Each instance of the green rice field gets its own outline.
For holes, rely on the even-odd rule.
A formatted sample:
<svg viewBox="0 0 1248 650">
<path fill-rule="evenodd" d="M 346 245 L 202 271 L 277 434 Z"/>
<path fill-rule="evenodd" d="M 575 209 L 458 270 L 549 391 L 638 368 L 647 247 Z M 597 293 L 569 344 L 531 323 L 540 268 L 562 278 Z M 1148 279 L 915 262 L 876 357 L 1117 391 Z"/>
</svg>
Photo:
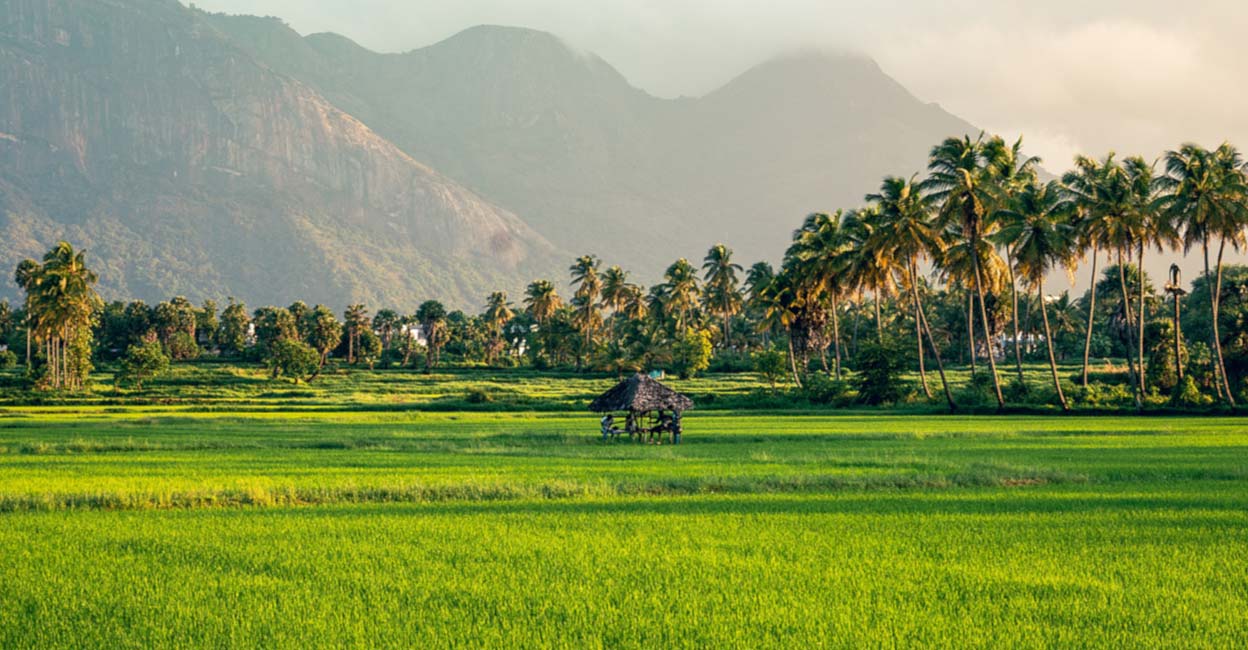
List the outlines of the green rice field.
<svg viewBox="0 0 1248 650">
<path fill-rule="evenodd" d="M 535 407 L 457 410 L 436 400 L 464 389 L 436 379 L 377 372 L 267 397 L 241 373 L 237 385 L 186 386 L 187 399 L 112 400 L 106 395 L 71 402 L 0 405 L 0 648 L 299 647 L 1117 647 L 1248 648 L 1248 428 L 1235 417 L 965 416 L 824 410 L 778 411 L 702 408 L 687 415 L 685 445 L 603 444 L 581 401 L 611 384 L 610 379 L 492 381 Z M 721 376 L 684 390 L 720 395 L 756 388 L 757 380 Z"/>
</svg>

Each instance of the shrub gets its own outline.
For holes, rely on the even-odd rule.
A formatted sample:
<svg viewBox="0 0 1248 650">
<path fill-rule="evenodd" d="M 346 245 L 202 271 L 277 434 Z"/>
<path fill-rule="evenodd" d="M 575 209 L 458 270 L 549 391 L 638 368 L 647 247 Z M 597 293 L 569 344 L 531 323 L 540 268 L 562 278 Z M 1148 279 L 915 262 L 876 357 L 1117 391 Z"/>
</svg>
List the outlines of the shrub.
<svg viewBox="0 0 1248 650">
<path fill-rule="evenodd" d="M 849 400 L 849 386 L 846 382 L 840 381 L 821 373 L 816 373 L 809 376 L 805 381 L 801 391 L 802 395 L 813 405 L 835 405 L 842 406 L 847 404 Z"/>
<path fill-rule="evenodd" d="M 120 362 L 119 370 L 115 377 L 115 382 L 119 385 L 129 385 L 141 390 L 143 382 L 166 373 L 170 364 L 170 359 L 165 353 L 160 344 L 154 340 L 144 343 L 130 346 Z"/>
<path fill-rule="evenodd" d="M 484 404 L 492 402 L 493 400 L 489 394 L 484 390 L 479 388 L 475 388 L 467 391 L 465 397 L 465 401 L 470 404 Z"/>
<path fill-rule="evenodd" d="M 775 346 L 752 354 L 751 359 L 754 371 L 759 373 L 771 386 L 774 391 L 777 381 L 787 373 L 787 355 Z"/>
<path fill-rule="evenodd" d="M 1182 407 L 1190 407 L 1207 406 L 1213 403 L 1213 399 L 1201 391 L 1191 374 L 1185 374 L 1183 378 L 1179 380 L 1172 393 L 1170 403 L 1175 406 Z"/>
<path fill-rule="evenodd" d="M 288 339 L 279 339 L 271 344 L 265 360 L 267 366 L 271 369 L 273 378 L 284 377 L 292 378 L 297 383 L 302 379 L 309 377 L 318 369 L 320 358 L 318 353 L 311 347 L 301 342 Z"/>
<path fill-rule="evenodd" d="M 16 354 L 10 350 L 0 351 L 0 369 L 15 369 L 18 363 L 18 358 Z"/>
<path fill-rule="evenodd" d="M 905 392 L 900 376 L 905 366 L 905 354 L 889 343 L 882 344 L 870 343 L 863 346 L 857 358 L 857 373 L 852 382 L 858 393 L 858 402 L 869 405 L 877 405 L 897 402 Z"/>
</svg>

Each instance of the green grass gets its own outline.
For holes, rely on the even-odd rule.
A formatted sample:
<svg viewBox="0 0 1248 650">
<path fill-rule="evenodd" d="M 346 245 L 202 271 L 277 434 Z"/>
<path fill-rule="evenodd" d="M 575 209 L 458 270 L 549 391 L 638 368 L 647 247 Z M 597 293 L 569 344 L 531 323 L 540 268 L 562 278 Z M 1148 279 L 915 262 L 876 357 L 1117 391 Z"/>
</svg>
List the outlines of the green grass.
<svg viewBox="0 0 1248 650">
<path fill-rule="evenodd" d="M 67 405 L 0 406 L 0 648 L 15 647 L 809 647 L 914 646 L 1245 647 L 1248 637 L 1248 428 L 1237 418 L 890 415 L 884 413 L 693 411 L 686 419 L 686 445 L 603 444 L 581 402 L 611 380 L 465 372 L 426 378 L 394 372 L 341 376 L 312 389 L 253 382 L 248 371 L 209 367 L 183 376 L 183 388 L 140 404 L 81 398 Z M 472 384 L 487 384 L 542 403 L 542 409 L 469 412 L 413 409 Z M 758 389 L 757 378 L 724 376 L 699 381 L 699 391 L 725 395 Z M 238 376 L 239 385 L 203 380 L 212 373 Z"/>
</svg>

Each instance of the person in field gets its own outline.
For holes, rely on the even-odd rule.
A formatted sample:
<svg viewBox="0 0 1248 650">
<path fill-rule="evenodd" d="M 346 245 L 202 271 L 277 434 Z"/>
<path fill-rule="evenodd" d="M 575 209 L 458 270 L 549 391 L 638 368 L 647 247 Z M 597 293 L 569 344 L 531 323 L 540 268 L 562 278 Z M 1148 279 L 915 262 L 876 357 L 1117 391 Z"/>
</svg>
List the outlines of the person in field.
<svg viewBox="0 0 1248 650">
<path fill-rule="evenodd" d="M 601 420 L 601 424 L 602 436 L 604 441 L 619 434 L 619 429 L 614 426 L 614 416 L 611 414 L 606 414 Z"/>
</svg>

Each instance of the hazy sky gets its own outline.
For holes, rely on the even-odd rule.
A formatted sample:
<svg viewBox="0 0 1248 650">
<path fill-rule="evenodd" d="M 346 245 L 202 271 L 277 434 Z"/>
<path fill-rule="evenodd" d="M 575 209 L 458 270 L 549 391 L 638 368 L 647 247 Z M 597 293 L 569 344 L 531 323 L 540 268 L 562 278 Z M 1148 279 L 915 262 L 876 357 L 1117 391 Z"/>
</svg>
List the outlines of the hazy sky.
<svg viewBox="0 0 1248 650">
<path fill-rule="evenodd" d="M 923 100 L 936 102 L 973 123 L 1011 137 L 1021 133 L 1051 171 L 1062 171 L 1075 152 L 1139 154 L 1152 158 L 1188 139 L 1212 146 L 1228 138 L 1248 148 L 1248 110 L 1248 60 L 1236 48 L 1248 30 L 1248 3 L 1232 0 L 1178 3 L 1149 0 L 942 0 L 476 0 L 198 0 L 199 6 L 210 10 L 280 16 L 301 32 L 336 31 L 378 51 L 401 51 L 427 45 L 472 25 L 486 23 L 532 27 L 557 33 L 574 46 L 600 54 L 639 87 L 661 96 L 702 94 L 754 64 L 781 53 L 810 48 L 859 51 L 872 57 Z"/>
</svg>

